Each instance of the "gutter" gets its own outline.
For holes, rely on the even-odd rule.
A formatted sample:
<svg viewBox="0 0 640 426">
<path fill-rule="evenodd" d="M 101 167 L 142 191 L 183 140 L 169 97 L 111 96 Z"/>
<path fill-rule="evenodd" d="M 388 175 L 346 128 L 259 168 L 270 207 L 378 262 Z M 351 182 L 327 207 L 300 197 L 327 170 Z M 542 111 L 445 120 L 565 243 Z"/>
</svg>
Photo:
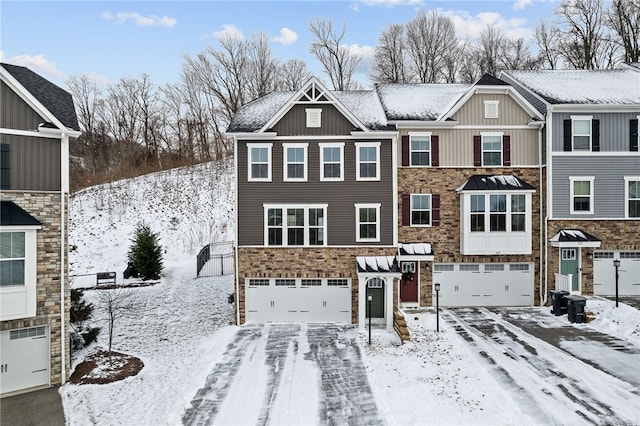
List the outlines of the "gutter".
<svg viewBox="0 0 640 426">
<path fill-rule="evenodd" d="M 69 144 L 69 135 L 63 132 L 61 135 L 61 202 L 61 239 L 60 254 L 61 264 L 60 297 L 61 333 L 61 384 L 65 384 L 67 372 L 66 369 L 66 344 L 67 338 L 65 330 L 66 321 L 65 312 L 65 304 L 66 300 L 65 283 L 66 253 L 65 249 L 67 244 L 66 238 L 66 226 L 65 203 L 66 198 L 69 188 L 69 173 L 68 166 Z"/>
<path fill-rule="evenodd" d="M 238 139 L 236 135 L 233 135 L 234 147 L 234 169 L 235 183 L 234 181 L 235 198 L 234 202 L 235 206 L 235 236 L 234 253 L 235 257 L 234 261 L 235 277 L 235 290 L 235 295 L 236 325 L 240 326 L 240 303 L 239 286 L 238 243 L 239 236 L 238 231 Z"/>
</svg>

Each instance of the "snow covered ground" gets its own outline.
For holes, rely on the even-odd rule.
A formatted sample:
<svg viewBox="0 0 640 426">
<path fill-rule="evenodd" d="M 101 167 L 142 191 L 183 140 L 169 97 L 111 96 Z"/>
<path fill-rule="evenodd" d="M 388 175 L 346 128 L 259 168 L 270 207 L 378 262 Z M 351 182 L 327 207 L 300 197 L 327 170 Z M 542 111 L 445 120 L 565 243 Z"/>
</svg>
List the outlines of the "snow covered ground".
<svg viewBox="0 0 640 426">
<path fill-rule="evenodd" d="M 65 385 L 60 388 L 69 425 L 180 425 L 197 394 L 228 361 L 228 351 L 246 327 L 233 326 L 233 308 L 226 300 L 233 287 L 233 277 L 195 278 L 195 253 L 210 237 L 221 242 L 233 238 L 232 172 L 218 172 L 216 167 L 205 166 L 154 175 L 85 190 L 71 199 L 71 242 L 78 247 L 72 254 L 72 275 L 124 268 L 132 231 L 141 218 L 159 234 L 166 253 L 166 273 L 158 285 L 133 290 L 137 295 L 139 308 L 116 325 L 115 350 L 138 356 L 146 365 L 137 376 L 107 385 Z M 406 315 L 413 341 L 402 345 L 394 333 L 381 329 L 373 329 L 371 346 L 367 334 L 357 334 L 354 344 L 359 349 L 380 419 L 390 425 L 464 424 L 471 425 L 611 423 L 640 424 L 640 402 L 636 388 L 519 329 L 494 312 L 472 313 L 445 309 L 441 314 L 440 333 L 435 332 L 435 314 L 432 309 Z M 306 325 L 293 345 L 285 347 L 285 363 L 273 365 L 284 377 L 275 388 L 267 424 L 325 424 L 321 412 L 308 412 L 323 406 L 323 389 L 319 372 L 309 360 L 309 334 Z M 616 309 L 611 301 L 589 299 L 587 307 L 597 318 L 588 324 L 567 324 L 567 317 L 553 317 L 547 308 L 530 308 L 520 315 L 544 328 L 564 327 L 605 332 L 621 339 L 636 350 L 640 347 L 640 311 L 622 304 Z M 243 405 L 249 395 L 264 394 L 268 381 L 254 376 L 256 362 L 269 358 L 245 356 L 236 373 L 224 379 L 235 398 L 223 401 L 215 424 L 243 423 Z M 489 329 L 486 336 L 477 328 L 486 319 Z M 98 346 L 106 347 L 106 331 L 99 336 Z M 81 361 L 83 353 L 75 354 L 74 365 Z M 344 342 L 335 340 L 335 348 L 343 349 Z M 95 291 L 86 291 L 86 297 L 91 301 Z M 583 342 L 584 350 L 593 350 L 589 342 Z M 611 355 L 596 351 L 594 357 Z M 213 190 L 207 190 L 207 182 L 213 183 Z"/>
</svg>

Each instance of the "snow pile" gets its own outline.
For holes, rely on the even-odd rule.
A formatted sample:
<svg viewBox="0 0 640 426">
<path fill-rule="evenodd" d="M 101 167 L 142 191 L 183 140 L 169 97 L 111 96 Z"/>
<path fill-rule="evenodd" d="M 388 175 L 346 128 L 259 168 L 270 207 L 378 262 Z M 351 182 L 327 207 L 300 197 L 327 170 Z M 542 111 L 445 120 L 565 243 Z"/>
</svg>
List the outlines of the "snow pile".
<svg viewBox="0 0 640 426">
<path fill-rule="evenodd" d="M 605 334 L 609 334 L 630 342 L 636 346 L 640 347 L 640 310 L 634 308 L 624 303 L 620 302 L 616 309 L 614 301 L 595 298 L 589 298 L 586 305 L 586 311 L 591 312 L 596 318 L 588 323 L 587 326 Z"/>
</svg>

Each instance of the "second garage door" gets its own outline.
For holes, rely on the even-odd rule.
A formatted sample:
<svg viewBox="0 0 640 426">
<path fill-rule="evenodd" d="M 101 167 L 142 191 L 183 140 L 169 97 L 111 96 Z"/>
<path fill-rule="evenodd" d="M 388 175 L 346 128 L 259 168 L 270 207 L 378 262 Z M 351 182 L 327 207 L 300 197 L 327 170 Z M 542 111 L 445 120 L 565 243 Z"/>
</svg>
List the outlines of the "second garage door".
<svg viewBox="0 0 640 426">
<path fill-rule="evenodd" d="M 342 278 L 330 279 L 268 279 L 247 279 L 245 283 L 245 301 L 246 321 L 263 322 L 338 322 L 351 323 L 351 280 Z"/>
<path fill-rule="evenodd" d="M 615 268 L 613 264 L 614 259 L 620 260 L 620 266 L 618 269 L 618 294 L 621 296 L 640 296 L 640 251 L 594 251 L 594 269 L 593 273 L 594 281 L 594 294 L 599 295 L 615 295 Z"/>
<path fill-rule="evenodd" d="M 433 283 L 441 283 L 439 306 L 457 307 L 474 306 L 531 306 L 534 302 L 534 268 L 532 263 L 489 263 L 465 264 L 434 264 Z"/>
<path fill-rule="evenodd" d="M 48 327 L 43 326 L 13 330 L 0 332 L 0 394 L 41 386 L 49 384 L 49 338 Z"/>
</svg>

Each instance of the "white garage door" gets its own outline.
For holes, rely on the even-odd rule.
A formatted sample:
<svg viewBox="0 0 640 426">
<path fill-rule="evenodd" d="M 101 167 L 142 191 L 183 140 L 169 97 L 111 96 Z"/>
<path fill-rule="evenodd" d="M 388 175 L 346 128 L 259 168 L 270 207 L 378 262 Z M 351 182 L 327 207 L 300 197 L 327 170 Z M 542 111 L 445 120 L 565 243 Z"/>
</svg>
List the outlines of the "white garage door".
<svg viewBox="0 0 640 426">
<path fill-rule="evenodd" d="M 594 251 L 594 294 L 599 295 L 615 295 L 615 268 L 613 264 L 614 259 L 620 260 L 620 266 L 618 269 L 618 294 L 622 296 L 640 296 L 640 251 Z"/>
<path fill-rule="evenodd" d="M 40 326 L 36 327 L 16 330 L 4 331 L 0 333 L 0 393 L 6 393 L 28 388 L 49 384 L 49 367 L 50 363 L 49 350 L 49 338 L 48 327 Z"/>
<path fill-rule="evenodd" d="M 246 321 L 263 322 L 340 322 L 351 323 L 351 279 L 247 279 L 245 283 L 245 299 Z"/>
<path fill-rule="evenodd" d="M 483 263 L 478 264 L 434 264 L 433 283 L 441 283 L 439 306 L 459 307 L 468 306 L 531 306 L 534 302 L 534 265 L 530 263 Z"/>
</svg>

